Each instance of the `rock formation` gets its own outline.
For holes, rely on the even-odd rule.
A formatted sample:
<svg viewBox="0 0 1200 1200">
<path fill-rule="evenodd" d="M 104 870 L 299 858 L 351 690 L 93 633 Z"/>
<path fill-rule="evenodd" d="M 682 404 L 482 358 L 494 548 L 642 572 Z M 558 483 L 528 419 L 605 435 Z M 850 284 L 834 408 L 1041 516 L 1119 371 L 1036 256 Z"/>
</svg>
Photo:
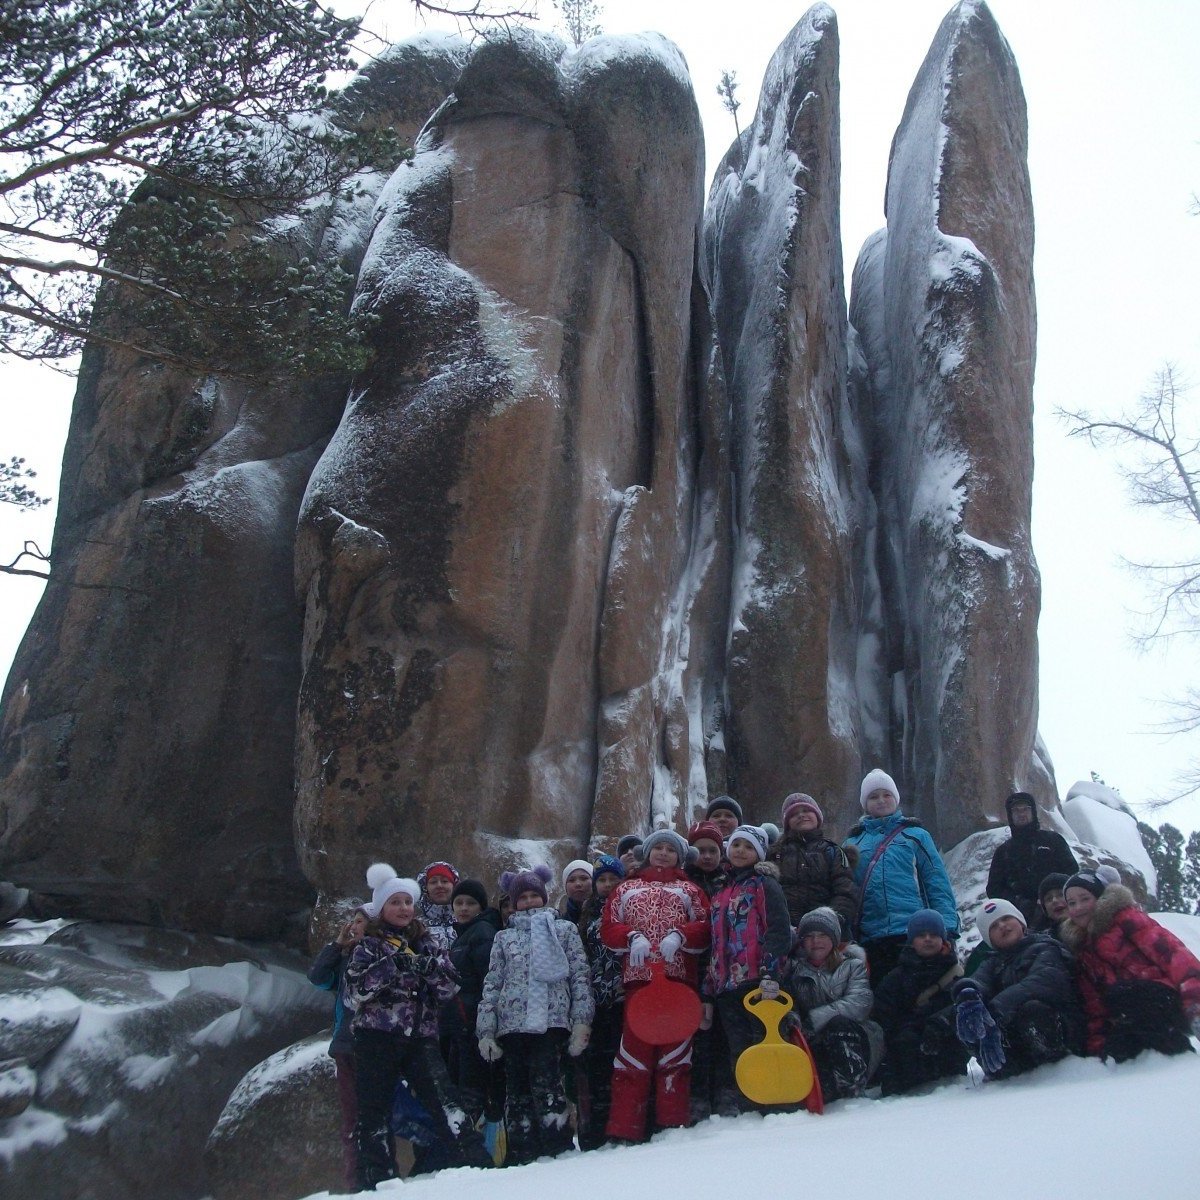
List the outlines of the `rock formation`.
<svg viewBox="0 0 1200 1200">
<path fill-rule="evenodd" d="M 310 479 L 299 522 L 296 583 L 305 603 L 304 673 L 298 717 L 297 830 L 304 869 L 326 894 L 361 889 L 365 846 L 382 848 L 413 866 L 450 852 L 460 865 L 491 879 L 514 851 L 561 864 L 587 844 L 659 820 L 678 821 L 690 795 L 706 796 L 703 747 L 715 716 L 715 676 L 706 660 L 723 624 L 720 392 L 704 388 L 709 338 L 694 272 L 702 197 L 702 136 L 682 57 L 663 39 L 597 39 L 571 54 L 555 39 L 525 35 L 482 45 L 381 198 L 354 303 L 377 316 L 376 359 L 353 388 L 343 420 Z"/>
<path fill-rule="evenodd" d="M 796 786 L 820 796 L 836 829 L 855 814 L 859 773 L 881 763 L 945 845 L 984 825 L 1012 785 L 1054 796 L 1047 758 L 1035 750 L 1037 574 L 1029 544 L 1034 317 L 1024 104 L 1014 62 L 985 5 L 964 1 L 946 19 L 915 84 L 893 147 L 884 230 L 863 248 L 847 325 L 840 271 L 837 22 L 824 4 L 809 11 L 773 57 L 755 121 L 717 169 L 701 248 L 703 168 L 699 119 L 682 55 L 658 35 L 595 39 L 576 51 L 525 30 L 466 48 L 425 39 L 384 56 L 341 99 L 357 116 L 416 139 L 413 161 L 380 168 L 368 203 L 305 215 L 291 235 L 358 274 L 350 304 L 373 318 L 373 359 L 358 377 L 289 388 L 250 388 L 222 375 L 200 379 L 114 351 L 87 351 L 64 468 L 53 580 L 5 688 L 0 750 L 0 874 L 32 888 L 44 910 L 273 937 L 310 902 L 361 893 L 365 864 L 380 856 L 409 872 L 445 855 L 489 880 L 502 865 L 569 859 L 628 830 L 688 821 L 709 794 L 733 788 L 752 818 L 767 818 Z"/>
<path fill-rule="evenodd" d="M 727 674 L 730 787 L 764 818 L 789 792 L 802 789 L 818 797 L 834 827 L 845 828 L 838 810 L 856 813 L 861 760 L 875 758 L 882 747 L 868 743 L 860 718 L 857 678 L 865 461 L 846 395 L 846 325 L 839 224 L 840 188 L 837 26 L 832 9 L 818 4 L 792 30 L 768 66 L 755 119 L 717 169 L 706 214 L 706 257 L 730 398 L 737 520 Z"/>
<path fill-rule="evenodd" d="M 1030 543 L 1032 461 L 1032 387 L 1036 322 L 1032 278 L 1033 218 L 1027 169 L 1025 105 L 1015 62 L 985 3 L 963 0 L 945 18 L 909 95 L 892 147 L 886 197 L 887 228 L 867 240 L 855 268 L 850 316 L 863 360 L 855 393 L 869 451 L 874 520 L 870 533 L 881 605 L 878 694 L 890 700 L 888 760 L 908 803 L 947 847 L 998 816 L 1008 791 L 1024 787 L 1052 802 L 1054 787 L 1035 755 L 1039 578 Z"/>
</svg>

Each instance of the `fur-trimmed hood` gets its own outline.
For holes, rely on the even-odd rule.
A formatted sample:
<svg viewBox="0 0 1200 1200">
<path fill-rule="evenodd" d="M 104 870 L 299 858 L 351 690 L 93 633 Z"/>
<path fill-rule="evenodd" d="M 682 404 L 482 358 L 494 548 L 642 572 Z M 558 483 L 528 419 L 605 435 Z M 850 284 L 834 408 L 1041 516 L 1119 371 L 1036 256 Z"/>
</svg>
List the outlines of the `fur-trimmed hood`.
<svg viewBox="0 0 1200 1200">
<path fill-rule="evenodd" d="M 1131 890 L 1123 884 L 1110 884 L 1098 898 L 1091 925 L 1085 930 L 1068 918 L 1059 925 L 1059 938 L 1072 952 L 1077 952 L 1088 944 L 1093 943 L 1111 929 L 1119 913 L 1130 907 L 1138 908 L 1137 902 Z"/>
<path fill-rule="evenodd" d="M 777 864 L 769 861 L 759 861 L 754 868 L 755 873 L 773 878 L 778 881 L 780 878 L 780 871 Z"/>
</svg>

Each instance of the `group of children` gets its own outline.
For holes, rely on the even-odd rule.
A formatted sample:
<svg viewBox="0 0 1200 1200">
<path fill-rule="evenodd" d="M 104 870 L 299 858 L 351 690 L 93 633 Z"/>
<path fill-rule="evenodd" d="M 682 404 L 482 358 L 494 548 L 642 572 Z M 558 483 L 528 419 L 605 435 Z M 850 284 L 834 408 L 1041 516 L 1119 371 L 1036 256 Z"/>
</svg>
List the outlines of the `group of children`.
<svg viewBox="0 0 1200 1200">
<path fill-rule="evenodd" d="M 975 919 L 986 950 L 965 969 L 953 945 L 958 930 L 952 890 L 928 833 L 901 814 L 894 781 L 873 770 L 860 789 L 864 820 L 841 847 L 823 836 L 823 812 L 812 797 L 796 792 L 784 801 L 780 829 L 746 824 L 736 800 L 719 796 L 685 838 L 669 828 L 621 839 L 616 855 L 574 860 L 562 872 L 563 898 L 550 907 L 548 867 L 506 872 L 491 903 L 483 885 L 439 861 L 411 880 L 378 863 L 366 873 L 372 895 L 313 964 L 312 980 L 339 991 L 333 1044 L 342 1108 L 347 1187 L 368 1190 L 396 1174 L 392 1134 L 418 1127 L 416 1168 L 494 1163 L 482 1133 L 503 1119 L 510 1165 L 579 1148 L 642 1141 L 651 1128 L 682 1127 L 707 1116 L 759 1109 L 736 1088 L 735 1064 L 764 1031 L 742 1001 L 757 990 L 768 1000 L 787 993 L 826 1101 L 859 1095 L 872 1085 L 889 1096 L 971 1067 L 997 1079 L 1078 1052 L 1126 1058 L 1147 1047 L 1174 1054 L 1190 1048 L 1191 1023 L 1200 1019 L 1200 963 L 1166 930 L 1140 911 L 1118 879 L 1088 870 L 1047 880 L 1038 907 L 1050 932 L 1031 930 L 1028 915 L 1006 899 L 985 899 Z M 700 1029 L 662 1045 L 629 1017 L 635 996 L 659 975 L 698 991 Z"/>
</svg>

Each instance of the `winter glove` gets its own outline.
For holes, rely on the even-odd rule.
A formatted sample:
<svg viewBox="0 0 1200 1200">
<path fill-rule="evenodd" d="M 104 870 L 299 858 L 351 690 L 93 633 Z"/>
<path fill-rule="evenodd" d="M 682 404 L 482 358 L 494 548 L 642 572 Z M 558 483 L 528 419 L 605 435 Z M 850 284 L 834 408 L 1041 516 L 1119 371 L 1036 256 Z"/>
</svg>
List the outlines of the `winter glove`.
<svg viewBox="0 0 1200 1200">
<path fill-rule="evenodd" d="M 674 962 L 682 946 L 683 940 L 682 936 L 677 930 L 670 930 L 662 939 L 660 943 L 660 951 L 665 962 L 670 963 Z"/>
<path fill-rule="evenodd" d="M 497 1062 L 503 1056 L 503 1050 L 495 1039 L 486 1035 L 478 1039 L 479 1052 L 482 1058 L 489 1063 Z"/>
<path fill-rule="evenodd" d="M 705 1031 L 712 1029 L 714 1017 L 714 1007 L 712 1003 L 706 1002 L 702 1004 L 702 1012 L 699 1029 Z"/>
<path fill-rule="evenodd" d="M 419 954 L 411 957 L 408 965 L 413 972 L 423 977 L 428 977 L 436 971 L 440 961 L 436 955 L 428 954 Z"/>
<path fill-rule="evenodd" d="M 634 933 L 629 942 L 628 957 L 629 965 L 635 968 L 640 968 L 645 965 L 647 957 L 650 951 L 650 942 L 642 933 Z"/>
<path fill-rule="evenodd" d="M 763 976 L 759 982 L 759 987 L 763 999 L 768 1000 L 777 1000 L 780 994 L 780 986 L 777 981 L 768 976 Z"/>
<path fill-rule="evenodd" d="M 993 1075 L 1003 1067 L 1006 1061 L 999 1029 L 983 1001 L 977 988 L 960 989 L 956 1005 L 956 1030 L 959 1040 L 970 1047 L 978 1047 L 977 1056 L 984 1069 L 989 1075 Z"/>
<path fill-rule="evenodd" d="M 591 1030 L 589 1025 L 582 1023 L 577 1023 L 572 1026 L 567 1049 L 569 1057 L 577 1057 L 583 1053 L 589 1043 Z"/>
</svg>

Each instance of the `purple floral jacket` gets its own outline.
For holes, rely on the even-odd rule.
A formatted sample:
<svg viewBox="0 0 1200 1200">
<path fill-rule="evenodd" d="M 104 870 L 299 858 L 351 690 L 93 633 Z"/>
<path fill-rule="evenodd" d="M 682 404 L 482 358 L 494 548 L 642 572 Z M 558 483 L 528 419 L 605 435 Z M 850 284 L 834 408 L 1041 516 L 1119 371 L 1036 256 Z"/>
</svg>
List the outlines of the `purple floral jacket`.
<svg viewBox="0 0 1200 1200">
<path fill-rule="evenodd" d="M 438 1035 L 439 1006 L 458 992 L 458 978 L 447 953 L 427 934 L 410 945 L 400 931 L 385 936 L 365 938 L 355 947 L 345 971 L 347 1003 L 354 1009 L 352 1029 L 400 1033 L 405 1037 L 434 1038 Z"/>
</svg>

